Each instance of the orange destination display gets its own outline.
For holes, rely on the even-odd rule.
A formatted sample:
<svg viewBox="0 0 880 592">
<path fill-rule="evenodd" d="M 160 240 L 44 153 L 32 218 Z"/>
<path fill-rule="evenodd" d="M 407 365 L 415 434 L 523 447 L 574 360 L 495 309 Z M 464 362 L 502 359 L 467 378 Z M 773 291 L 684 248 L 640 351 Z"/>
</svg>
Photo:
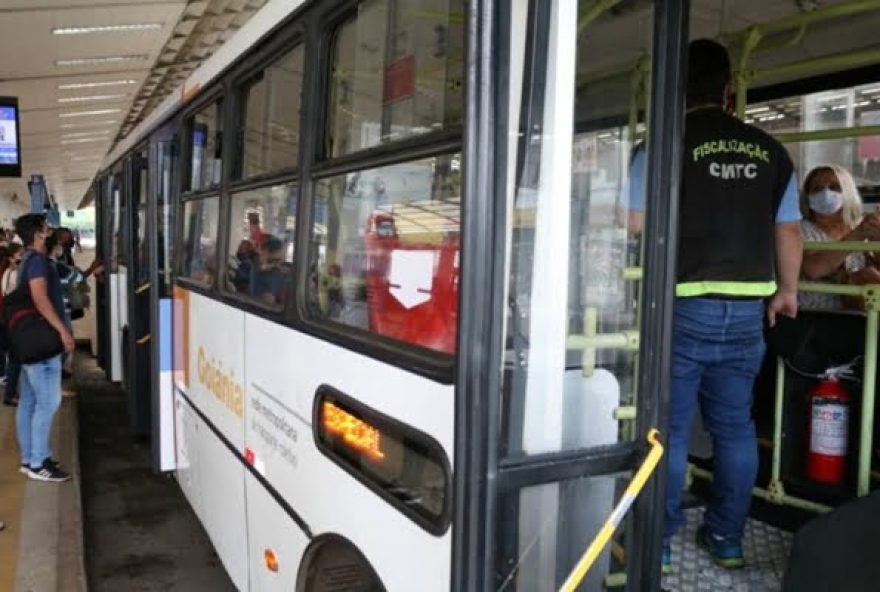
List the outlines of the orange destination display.
<svg viewBox="0 0 880 592">
<path fill-rule="evenodd" d="M 313 410 L 313 425 L 316 445 L 322 453 L 429 532 L 440 534 L 448 527 L 450 508 L 451 471 L 447 457 L 441 445 L 429 435 L 386 415 L 327 385 L 319 387 Z"/>
<path fill-rule="evenodd" d="M 386 458 L 380 447 L 380 433 L 378 429 L 370 425 L 332 403 L 327 401 L 323 402 L 322 419 L 323 428 L 326 433 L 339 436 L 344 443 L 374 460 L 380 460 Z"/>
</svg>

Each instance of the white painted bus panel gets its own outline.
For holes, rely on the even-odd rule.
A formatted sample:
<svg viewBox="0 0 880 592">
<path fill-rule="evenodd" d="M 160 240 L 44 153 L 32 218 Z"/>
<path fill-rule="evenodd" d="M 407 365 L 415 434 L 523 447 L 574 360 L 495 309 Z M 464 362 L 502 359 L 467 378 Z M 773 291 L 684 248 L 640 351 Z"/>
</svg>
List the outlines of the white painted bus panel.
<svg viewBox="0 0 880 592">
<path fill-rule="evenodd" d="M 232 454 L 226 446 L 200 418 L 196 417 L 198 428 L 197 432 L 198 458 L 198 495 L 202 509 L 202 522 L 216 551 L 233 582 L 239 590 L 248 590 L 248 542 L 244 475 L 247 470 L 239 458 Z"/>
<path fill-rule="evenodd" d="M 350 540 L 364 554 L 389 590 L 405 590 L 420 581 L 420 590 L 449 590 L 451 559 L 451 535 L 449 530 L 440 537 L 430 534 L 320 452 L 315 445 L 311 426 L 313 402 L 317 389 L 325 383 L 375 409 L 432 436 L 442 445 L 451 463 L 453 456 L 454 418 L 454 394 L 452 385 L 443 385 L 249 314 L 245 324 L 247 384 L 246 439 L 255 466 L 303 519 L 315 534 L 336 533 Z M 263 545 L 252 529 L 251 546 Z"/>
<path fill-rule="evenodd" d="M 250 590 L 264 592 L 290 592 L 294 590 L 300 564 L 309 540 L 303 531 L 275 500 L 261 483 L 250 473 L 246 473 L 245 479 L 246 485 L 247 512 L 249 527 L 248 537 L 253 543 L 249 545 L 249 558 Z M 271 571 L 267 566 L 265 555 L 267 550 L 273 552 L 277 560 L 277 572 Z"/>
<path fill-rule="evenodd" d="M 240 454 L 244 449 L 244 312 L 195 293 L 191 292 L 189 298 L 189 377 L 187 394 L 193 402 L 224 435 Z"/>
<path fill-rule="evenodd" d="M 198 472 L 200 465 L 198 439 L 197 431 L 199 427 L 196 421 L 197 415 L 179 392 L 175 392 L 175 439 L 176 477 L 182 491 L 198 517 L 202 521 L 204 514 L 199 494 L 200 490 L 199 485 Z"/>
<path fill-rule="evenodd" d="M 119 382 L 122 377 L 122 352 L 121 325 L 118 287 L 120 282 L 119 274 L 114 273 L 109 274 L 110 308 L 109 322 L 110 356 L 111 361 L 110 372 L 110 379 L 114 382 Z"/>
</svg>

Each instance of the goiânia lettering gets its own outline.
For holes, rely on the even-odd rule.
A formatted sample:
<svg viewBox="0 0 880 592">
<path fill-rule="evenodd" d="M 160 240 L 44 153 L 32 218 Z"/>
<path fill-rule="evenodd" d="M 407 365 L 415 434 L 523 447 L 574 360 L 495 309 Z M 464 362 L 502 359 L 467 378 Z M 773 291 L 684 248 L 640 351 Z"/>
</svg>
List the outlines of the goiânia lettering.
<svg viewBox="0 0 880 592">
<path fill-rule="evenodd" d="M 244 390 L 242 385 L 235 380 L 234 372 L 227 373 L 222 366 L 206 356 L 204 349 L 200 346 L 198 352 L 198 378 L 200 383 L 212 393 L 214 397 L 238 417 L 242 417 L 243 411 L 243 398 Z"/>
<path fill-rule="evenodd" d="M 716 154 L 738 154 L 747 156 L 752 159 L 759 160 L 769 163 L 770 161 L 769 151 L 758 144 L 743 142 L 739 140 L 731 139 L 727 140 L 718 140 L 708 141 L 695 147 L 692 154 L 694 163 L 701 159 Z"/>
</svg>

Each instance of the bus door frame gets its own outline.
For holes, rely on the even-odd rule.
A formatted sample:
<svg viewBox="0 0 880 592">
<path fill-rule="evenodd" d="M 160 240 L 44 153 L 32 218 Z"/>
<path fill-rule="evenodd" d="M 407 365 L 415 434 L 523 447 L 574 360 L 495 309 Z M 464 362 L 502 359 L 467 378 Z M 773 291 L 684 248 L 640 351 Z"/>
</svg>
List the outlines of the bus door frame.
<svg viewBox="0 0 880 592">
<path fill-rule="evenodd" d="M 123 378 L 125 383 L 129 412 L 130 424 L 135 434 L 144 435 L 150 433 L 150 405 L 144 405 L 142 398 L 150 395 L 149 389 L 142 388 L 144 382 L 151 382 L 150 370 L 151 364 L 144 365 L 139 363 L 140 351 L 143 345 L 138 342 L 146 335 L 150 335 L 152 326 L 148 309 L 140 305 L 139 282 L 140 265 L 138 253 L 137 227 L 138 223 L 138 211 L 141 200 L 146 200 L 147 206 L 144 211 L 145 221 L 145 234 L 151 231 L 146 217 L 150 195 L 149 182 L 147 185 L 146 196 L 140 196 L 140 175 L 148 175 L 149 144 L 141 143 L 129 153 L 124 162 L 126 201 L 128 209 L 125 213 L 125 238 L 127 253 L 126 303 L 127 311 L 127 354 L 124 360 Z M 142 154 L 147 154 L 147 162 L 139 163 Z M 149 267 L 153 264 L 148 254 L 145 264 Z M 140 324 L 146 310 L 145 327 Z M 142 335 L 141 330 L 145 328 L 147 332 Z M 152 352 L 148 347 L 148 359 Z"/>
<path fill-rule="evenodd" d="M 507 178 L 507 52 L 510 27 L 509 2 L 501 0 L 476 0 L 468 4 L 467 21 L 466 106 L 467 112 L 464 145 L 466 211 L 462 223 L 462 275 L 459 314 L 460 321 L 456 392 L 456 423 L 453 527 L 452 589 L 472 592 L 497 589 L 496 541 L 504 496 L 531 486 L 635 469 L 647 452 L 647 442 L 624 443 L 607 448 L 567 451 L 512 458 L 501 458 L 500 425 L 501 362 L 503 354 L 506 230 L 506 187 L 499 180 Z M 644 436 L 654 426 L 665 432 L 668 418 L 672 317 L 676 260 L 679 176 L 682 153 L 682 141 L 658 142 L 648 150 L 647 195 L 656 197 L 647 200 L 641 307 L 654 313 L 640 316 L 641 351 L 636 432 Z M 665 74 L 651 77 L 650 138 L 683 138 L 686 55 L 688 35 L 689 0 L 655 1 L 653 71 Z M 665 492 L 665 462 L 660 465 L 633 506 L 632 543 L 625 557 L 630 590 L 659 590 L 663 512 L 656 509 Z M 552 2 L 536 2 L 540 10 L 552 11 Z M 495 199 L 467 199 L 467 196 L 491 196 Z"/>
<path fill-rule="evenodd" d="M 174 244 L 176 240 L 176 186 L 180 169 L 180 122 L 175 120 L 153 133 L 149 141 L 148 196 L 146 218 L 147 246 L 149 251 L 150 285 L 149 313 L 152 338 L 150 342 L 151 454 L 151 462 L 154 472 L 164 472 L 176 469 L 176 458 L 174 424 L 174 392 L 171 377 L 165 375 L 161 367 L 163 356 L 163 343 L 169 348 L 168 357 L 172 356 L 171 345 L 172 335 L 164 335 L 161 314 L 162 300 L 167 300 L 170 314 L 170 295 L 163 297 L 161 292 L 165 282 L 171 283 L 171 278 L 165 278 L 164 270 L 159 269 L 159 250 L 165 247 L 159 240 L 159 195 L 164 180 L 159 148 L 160 144 L 168 143 L 173 147 L 170 155 L 171 169 L 168 190 L 164 197 L 164 204 L 170 217 L 168 228 L 171 232 L 170 236 L 164 235 L 165 244 Z M 165 269 L 170 269 L 170 262 L 163 259 Z M 161 388 L 167 380 L 166 389 Z M 171 331 L 170 319 L 167 328 Z"/>
<path fill-rule="evenodd" d="M 106 275 L 102 275 L 103 279 L 95 278 L 95 306 L 96 356 L 99 367 L 109 372 L 108 346 L 107 339 L 107 329 L 109 322 L 107 311 Z M 108 253 L 105 246 L 106 234 L 105 226 L 107 217 L 106 210 L 106 199 L 109 174 L 99 175 L 94 185 L 95 199 L 95 255 L 98 261 L 106 265 L 108 257 Z"/>
</svg>

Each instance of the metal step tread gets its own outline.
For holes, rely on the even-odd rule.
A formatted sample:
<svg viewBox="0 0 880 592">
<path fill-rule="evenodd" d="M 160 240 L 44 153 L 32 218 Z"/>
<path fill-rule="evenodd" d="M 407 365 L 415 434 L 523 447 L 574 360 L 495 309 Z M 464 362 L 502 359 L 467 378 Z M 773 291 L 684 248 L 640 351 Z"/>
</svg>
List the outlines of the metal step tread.
<svg viewBox="0 0 880 592">
<path fill-rule="evenodd" d="M 664 576 L 662 584 L 665 590 L 677 592 L 776 592 L 780 591 L 792 540 L 792 534 L 751 518 L 747 525 L 743 542 L 746 567 L 740 570 L 727 570 L 716 566 L 707 552 L 698 546 L 695 539 L 697 529 L 702 523 L 704 508 L 686 509 L 687 525 L 673 538 L 672 545 L 673 573 Z"/>
</svg>

